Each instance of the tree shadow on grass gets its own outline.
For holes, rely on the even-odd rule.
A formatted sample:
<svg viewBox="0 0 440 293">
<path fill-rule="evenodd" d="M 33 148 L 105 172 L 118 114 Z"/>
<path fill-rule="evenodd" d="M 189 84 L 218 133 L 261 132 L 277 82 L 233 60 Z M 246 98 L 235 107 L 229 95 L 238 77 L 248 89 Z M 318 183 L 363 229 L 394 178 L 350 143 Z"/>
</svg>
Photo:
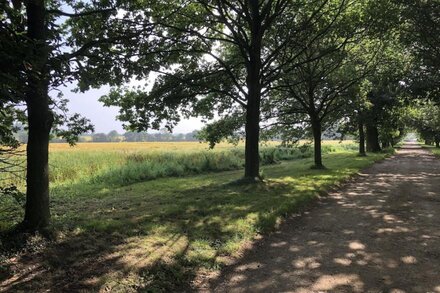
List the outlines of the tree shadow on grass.
<svg viewBox="0 0 440 293">
<path fill-rule="evenodd" d="M 232 239 L 246 239 L 251 237 L 246 226 L 241 232 L 230 225 L 236 223 L 248 225 L 243 219 L 250 213 L 256 213 L 257 225 L 267 229 L 274 224 L 275 217 L 266 216 L 261 210 L 261 206 L 266 204 L 251 199 L 266 192 L 276 192 L 280 197 L 289 190 L 289 186 L 280 184 L 269 187 L 232 187 L 225 185 L 212 184 L 212 185 L 171 192 L 155 202 L 155 211 L 148 210 L 138 201 L 127 202 L 122 197 L 119 201 L 102 202 L 102 206 L 86 202 L 74 209 L 73 202 L 64 202 L 64 208 L 70 213 L 71 223 L 64 216 L 58 224 L 55 217 L 55 227 L 59 227 L 60 235 L 52 242 L 35 242 L 28 245 L 40 245 L 39 249 L 22 251 L 10 256 L 2 266 L 0 291 L 36 291 L 53 290 L 60 292 L 95 291 L 110 289 L 123 292 L 144 290 L 163 291 L 190 291 L 192 282 L 199 267 L 218 269 L 217 257 L 225 252 L 225 245 Z"/>
<path fill-rule="evenodd" d="M 279 217 L 287 215 L 314 197 L 320 188 L 333 184 L 336 177 L 350 171 L 333 169 L 311 174 L 305 173 L 308 177 L 294 178 L 284 178 L 290 173 L 288 165 L 268 167 L 274 176 L 283 179 L 271 179 L 265 185 L 231 186 L 224 183 L 237 176 L 238 172 L 227 172 L 209 176 L 164 179 L 114 189 L 98 186 L 89 190 L 85 187 L 77 186 L 84 194 L 95 194 L 91 196 L 62 196 L 53 198 L 54 227 L 61 233 L 54 242 L 44 244 L 40 249 L 11 256 L 4 262 L 0 279 L 0 291 L 45 291 L 68 292 L 110 290 L 123 292 L 150 291 L 189 291 L 199 268 L 217 270 L 222 263 L 219 259 L 234 252 L 242 241 L 250 240 L 256 233 L 270 231 L 277 225 Z M 59 194 L 70 194 L 71 188 L 57 190 Z M 337 157 L 344 154 L 332 154 Z"/>
</svg>

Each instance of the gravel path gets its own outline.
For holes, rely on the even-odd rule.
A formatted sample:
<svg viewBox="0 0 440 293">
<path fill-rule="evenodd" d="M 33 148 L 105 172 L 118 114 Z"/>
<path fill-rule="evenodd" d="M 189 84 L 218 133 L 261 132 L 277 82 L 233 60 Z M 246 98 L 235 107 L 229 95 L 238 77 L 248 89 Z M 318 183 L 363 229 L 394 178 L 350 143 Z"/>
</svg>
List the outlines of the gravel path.
<svg viewBox="0 0 440 293">
<path fill-rule="evenodd" d="M 425 150 L 415 145 L 407 144 L 394 156 L 365 170 L 358 179 L 348 184 L 344 188 L 321 201 L 318 207 L 314 208 L 299 218 L 288 220 L 279 231 L 258 242 L 236 263 L 226 268 L 218 278 L 210 283 L 210 288 L 201 291 L 232 292 L 295 292 L 300 293 L 323 292 L 440 292 L 440 161 Z"/>
</svg>

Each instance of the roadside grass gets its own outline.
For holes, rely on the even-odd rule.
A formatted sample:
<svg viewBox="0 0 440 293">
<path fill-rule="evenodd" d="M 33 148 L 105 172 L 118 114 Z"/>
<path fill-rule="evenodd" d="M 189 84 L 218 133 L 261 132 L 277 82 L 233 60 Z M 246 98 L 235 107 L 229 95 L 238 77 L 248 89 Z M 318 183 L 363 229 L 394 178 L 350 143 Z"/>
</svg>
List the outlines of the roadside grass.
<svg viewBox="0 0 440 293">
<path fill-rule="evenodd" d="M 355 151 L 339 150 L 324 155 L 325 170 L 311 170 L 312 158 L 304 158 L 263 167 L 266 183 L 257 185 L 241 186 L 226 184 L 240 178 L 242 171 L 231 171 L 176 178 L 165 178 L 123 186 L 112 186 L 98 182 L 91 184 L 78 183 L 59 185 L 53 188 L 51 204 L 54 229 L 59 232 L 56 241 L 37 253 L 32 260 L 45 270 L 36 271 L 31 278 L 25 278 L 0 289 L 16 290 L 61 288 L 73 291 L 81 290 L 123 292 L 164 292 L 189 290 L 196 274 L 205 271 L 219 270 L 230 257 L 238 254 L 243 245 L 258 235 L 273 231 L 286 215 L 292 214 L 326 190 L 348 178 L 360 170 L 385 157 L 386 153 L 370 154 L 366 157 L 358 157 Z M 7 270 L 17 265 L 10 261 L 5 265 Z"/>
<path fill-rule="evenodd" d="M 430 150 L 435 156 L 440 157 L 440 148 L 434 147 L 436 146 L 428 145 L 422 145 L 422 147 Z"/>
</svg>

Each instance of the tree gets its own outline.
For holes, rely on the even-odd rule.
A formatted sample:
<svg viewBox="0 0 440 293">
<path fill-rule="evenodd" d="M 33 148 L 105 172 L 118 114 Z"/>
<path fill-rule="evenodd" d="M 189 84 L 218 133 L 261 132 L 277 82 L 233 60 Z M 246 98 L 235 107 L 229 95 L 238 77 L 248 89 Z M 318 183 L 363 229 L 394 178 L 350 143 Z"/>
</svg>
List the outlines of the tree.
<svg viewBox="0 0 440 293">
<path fill-rule="evenodd" d="M 302 43 L 305 29 L 312 23 L 333 9 L 327 0 L 299 1 L 277 0 L 221 1 L 193 0 L 187 2 L 178 9 L 174 9 L 176 4 L 174 1 L 161 1 L 159 5 L 150 5 L 152 19 L 162 19 L 155 22 L 155 34 L 158 45 L 156 49 L 147 51 L 138 60 L 143 66 L 145 76 L 152 71 L 159 74 L 151 91 L 142 90 L 116 90 L 101 99 L 106 106 L 121 106 L 119 119 L 129 122 L 130 128 L 134 130 L 159 129 L 163 120 L 167 121 L 166 126 L 171 129 L 183 116 L 200 115 L 213 119 L 213 110 L 217 111 L 220 117 L 234 117 L 228 121 L 231 128 L 223 134 L 230 134 L 244 125 L 245 137 L 245 172 L 244 176 L 246 181 L 259 181 L 259 150 L 261 107 L 262 101 L 270 98 L 271 85 L 277 78 L 282 68 L 295 60 L 297 56 L 286 53 L 286 49 Z M 173 13 L 164 18 L 163 7 L 167 7 Z M 152 62 L 151 53 L 156 57 Z M 229 123 L 234 120 L 236 124 Z"/>
<path fill-rule="evenodd" d="M 366 156 L 366 136 L 365 131 L 366 115 L 367 111 L 371 104 L 368 102 L 367 95 L 369 91 L 369 85 L 368 80 L 364 79 L 358 83 L 351 88 L 351 94 L 353 103 L 349 104 L 344 107 L 345 110 L 344 119 L 341 124 L 342 124 L 340 129 L 343 134 L 357 134 L 359 145 L 358 151 L 360 156 Z"/>
<path fill-rule="evenodd" d="M 416 129 L 421 137 L 427 145 L 435 144 L 437 148 L 440 148 L 440 106 L 430 101 L 421 103 L 420 101 L 413 106 L 408 109 L 408 124 Z"/>
<path fill-rule="evenodd" d="M 422 98 L 439 99 L 440 93 L 440 5 L 438 1 L 410 0 L 394 0 L 401 8 L 401 16 L 402 28 L 400 32 L 400 38 L 407 50 L 413 54 L 414 58 L 412 61 L 412 70 L 406 79 L 412 96 Z"/>
<path fill-rule="evenodd" d="M 119 142 L 124 138 L 115 130 L 113 130 L 111 131 L 107 134 L 107 136 L 110 142 Z"/>
<path fill-rule="evenodd" d="M 25 103 L 28 134 L 27 154 L 26 199 L 25 215 L 21 227 L 26 230 L 42 230 L 48 226 L 50 218 L 49 206 L 48 147 L 51 130 L 59 133 L 73 144 L 77 139 L 77 135 L 91 129 L 89 121 L 77 115 L 69 117 L 65 115 L 66 101 L 60 96 L 53 97 L 48 93 L 66 82 L 79 79 L 82 90 L 89 84 L 98 84 L 112 81 L 116 83 L 123 77 L 120 71 L 111 71 L 112 66 L 122 67 L 121 62 L 101 57 L 122 56 L 127 53 L 116 49 L 113 45 L 131 41 L 134 29 L 128 19 L 119 19 L 117 7 L 110 1 L 92 3 L 85 1 L 54 1 L 32 0 L 26 1 L 14 0 L 12 6 L 9 1 L 2 1 L 0 5 L 1 24 L 0 29 L 2 40 L 0 47 L 1 72 L 2 76 L 0 101 L 16 105 Z M 90 72 L 103 71 L 90 80 Z M 145 27 L 138 26 L 136 35 L 142 35 L 138 30 L 144 31 Z M 62 129 L 62 124 L 70 129 Z M 63 11 L 59 8 L 66 8 L 68 12 Z M 100 35 L 104 30 L 106 34 Z"/>
<path fill-rule="evenodd" d="M 92 138 L 93 142 L 108 142 L 109 140 L 108 136 L 104 133 L 97 133 L 93 134 Z"/>
<path fill-rule="evenodd" d="M 369 38 L 371 24 L 376 19 L 363 19 L 366 1 L 361 4 L 341 1 L 334 1 L 335 11 L 333 15 L 328 15 L 310 28 L 308 45 L 299 55 L 299 64 L 293 64 L 282 74 L 278 84 L 278 100 L 274 103 L 276 107 L 271 104 L 267 106 L 273 108 L 272 113 L 269 117 L 278 119 L 280 131 L 284 137 L 290 133 L 291 129 L 286 129 L 286 125 L 293 125 L 305 122 L 310 128 L 314 143 L 314 168 L 320 169 L 325 167 L 322 162 L 321 142 L 323 129 L 335 123 L 344 117 L 346 110 L 354 101 L 352 87 L 363 79 L 374 66 L 373 62 L 377 57 L 376 51 L 381 48 L 380 42 Z"/>
<path fill-rule="evenodd" d="M 12 177 L 17 177 L 22 171 L 21 160 L 17 160 L 17 157 L 22 155 L 23 151 L 19 150 L 20 142 L 15 138 L 14 133 L 17 129 L 14 125 L 14 121 L 19 119 L 23 119 L 23 114 L 20 110 L 15 108 L 10 104 L 0 102 L 1 106 L 0 111 L 0 173 L 4 174 L 8 174 Z"/>
<path fill-rule="evenodd" d="M 376 68 L 375 72 L 368 77 L 369 89 L 367 96 L 368 105 L 367 109 L 364 113 L 365 115 L 367 151 L 378 152 L 381 150 L 380 139 L 382 137 L 385 146 L 388 146 L 392 141 L 390 132 L 394 131 L 399 125 L 399 118 L 397 109 L 403 105 L 403 85 L 402 81 L 407 72 L 409 63 L 408 56 L 398 43 L 393 45 L 389 45 L 383 50 L 382 61 Z"/>
</svg>

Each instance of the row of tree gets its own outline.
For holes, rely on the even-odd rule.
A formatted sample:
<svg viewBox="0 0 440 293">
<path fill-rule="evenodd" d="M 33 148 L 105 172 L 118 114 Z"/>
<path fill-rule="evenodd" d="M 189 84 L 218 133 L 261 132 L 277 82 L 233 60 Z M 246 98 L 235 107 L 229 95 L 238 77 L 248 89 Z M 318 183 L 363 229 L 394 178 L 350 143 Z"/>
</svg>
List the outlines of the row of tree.
<svg viewBox="0 0 440 293">
<path fill-rule="evenodd" d="M 187 133 L 171 133 L 165 130 L 158 132 L 154 133 L 140 132 L 126 132 L 122 134 L 118 133 L 115 129 L 107 133 L 100 133 L 82 134 L 78 136 L 78 142 L 148 142 L 169 142 L 192 141 L 199 141 L 197 134 L 198 134 L 198 131 L 194 131 Z M 20 143 L 26 144 L 28 137 L 28 133 L 25 129 L 21 129 L 14 132 L 14 138 Z M 52 136 L 50 140 L 51 143 L 67 143 L 66 139 L 59 137 Z"/>
<path fill-rule="evenodd" d="M 60 85 L 76 81 L 78 92 L 105 85 L 113 86 L 111 92 L 100 99 L 105 105 L 120 107 L 119 117 L 132 132 L 165 127 L 170 130 L 183 118 L 198 116 L 208 120 L 217 119 L 201 130 L 201 137 L 214 145 L 223 139 L 241 135 L 245 136 L 245 161 L 244 182 L 260 181 L 259 144 L 262 139 L 276 136 L 288 143 L 304 136 L 313 136 L 315 149 L 315 168 L 323 168 L 321 145 L 322 131 L 336 124 L 347 132 L 358 132 L 361 154 L 365 154 L 365 140 L 367 150 L 377 151 L 396 142 L 404 133 L 403 108 L 412 102 L 410 98 L 439 99 L 439 19 L 440 9 L 438 1 L 411 0 L 233 0 L 129 0 L 112 1 L 14 0 L 0 2 L 0 72 L 2 79 L 0 87 L 0 102 L 2 106 L 2 140 L 9 141 L 16 120 L 26 123 L 28 129 L 26 210 L 22 228 L 32 230 L 44 228 L 49 224 L 48 144 L 52 133 L 73 143 L 78 140 L 78 134 L 93 129 L 88 120 L 77 114 L 67 116 L 66 101 L 55 92 Z M 131 79 L 150 80 L 154 78 L 153 85 L 137 88 L 124 87 Z"/>
</svg>

